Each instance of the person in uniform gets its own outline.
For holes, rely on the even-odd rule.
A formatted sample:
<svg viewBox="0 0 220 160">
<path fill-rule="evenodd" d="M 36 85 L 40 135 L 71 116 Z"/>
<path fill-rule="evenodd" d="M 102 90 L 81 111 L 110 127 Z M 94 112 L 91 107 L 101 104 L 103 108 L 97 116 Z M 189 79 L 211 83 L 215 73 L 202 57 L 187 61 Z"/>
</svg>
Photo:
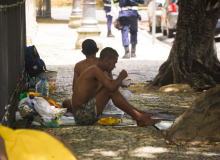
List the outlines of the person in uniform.
<svg viewBox="0 0 220 160">
<path fill-rule="evenodd" d="M 106 13 L 107 22 L 107 26 L 108 30 L 107 37 L 116 37 L 112 34 L 111 30 L 111 26 L 113 17 L 111 13 L 112 5 L 114 5 L 114 0 L 103 0 L 104 5 L 104 9 Z"/>
<path fill-rule="evenodd" d="M 138 13 L 138 7 L 136 7 L 140 4 L 144 4 L 145 2 L 145 0 L 120 0 L 119 3 L 120 10 L 119 14 L 120 20 L 123 26 L 122 33 L 122 42 L 125 49 L 125 55 L 122 57 L 128 59 L 131 57 L 136 57 L 136 49 L 137 41 L 138 23 L 138 17 L 140 20 L 140 16 Z M 130 57 L 129 45 L 131 43 L 131 55 Z M 130 32 L 130 43 L 129 40 L 128 33 Z"/>
</svg>

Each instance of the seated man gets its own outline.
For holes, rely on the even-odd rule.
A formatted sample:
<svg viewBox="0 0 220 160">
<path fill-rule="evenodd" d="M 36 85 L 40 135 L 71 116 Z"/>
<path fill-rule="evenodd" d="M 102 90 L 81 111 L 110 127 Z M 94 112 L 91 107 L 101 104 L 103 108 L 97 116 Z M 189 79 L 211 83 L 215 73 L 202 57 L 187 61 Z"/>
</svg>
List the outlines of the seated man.
<svg viewBox="0 0 220 160">
<path fill-rule="evenodd" d="M 91 39 L 86 39 L 82 44 L 82 52 L 86 57 L 86 59 L 81 61 L 77 63 L 76 64 L 74 68 L 74 75 L 72 89 L 73 90 L 78 79 L 82 72 L 89 67 L 97 63 L 98 59 L 96 56 L 96 54 L 98 51 L 98 49 L 95 41 Z M 65 99 L 62 104 L 63 107 L 68 109 L 68 110 L 72 111 L 72 99 Z M 110 73 L 105 72 L 105 74 L 109 76 L 112 80 L 112 74 Z"/>
<path fill-rule="evenodd" d="M 150 118 L 151 115 L 137 109 L 127 102 L 127 101 L 121 94 L 118 90 L 121 84 L 122 80 L 127 77 L 127 72 L 124 70 L 122 70 L 116 80 L 110 80 L 104 73 L 106 70 L 109 74 L 114 69 L 116 64 L 118 60 L 118 53 L 114 49 L 107 47 L 101 51 L 99 60 L 96 64 L 88 68 L 81 74 L 76 83 L 74 89 L 72 97 L 72 101 L 73 107 L 72 109 L 75 121 L 77 124 L 86 125 L 90 125 L 95 123 L 101 118 L 101 114 L 106 105 L 111 98 L 113 103 L 119 108 L 128 114 L 137 121 L 137 126 L 146 126 L 153 125 L 161 121 L 159 120 L 155 120 Z M 103 86 L 97 91 L 100 82 Z"/>
<path fill-rule="evenodd" d="M 86 57 L 86 59 L 81 61 L 77 63 L 76 64 L 74 70 L 74 75 L 72 89 L 73 90 L 77 80 L 78 80 L 78 78 L 84 70 L 91 66 L 96 64 L 98 60 L 97 56 L 96 58 L 96 54 L 98 51 L 98 49 L 95 41 L 91 39 L 86 39 L 82 44 L 82 52 Z M 62 104 L 63 108 L 67 108 L 70 111 L 72 111 L 72 99 L 65 99 Z M 109 78 L 113 79 L 112 74 L 112 73 L 105 72 L 106 76 L 107 74 Z M 109 100 L 109 104 L 112 104 L 111 100 L 110 102 Z M 99 85 L 99 89 L 101 86 L 102 85 Z M 114 106 L 113 108 L 115 109 Z"/>
</svg>

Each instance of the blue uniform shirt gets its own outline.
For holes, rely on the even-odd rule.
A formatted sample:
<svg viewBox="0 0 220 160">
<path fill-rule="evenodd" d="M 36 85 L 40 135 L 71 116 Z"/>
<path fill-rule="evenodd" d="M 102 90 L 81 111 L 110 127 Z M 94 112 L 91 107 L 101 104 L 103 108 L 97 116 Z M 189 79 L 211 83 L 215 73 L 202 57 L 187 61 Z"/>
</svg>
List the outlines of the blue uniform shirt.
<svg viewBox="0 0 220 160">
<path fill-rule="evenodd" d="M 119 5 L 120 7 L 133 6 L 138 6 L 140 4 L 144 4 L 145 2 L 145 0 L 121 0 L 119 1 Z M 138 15 L 138 11 L 134 10 L 122 10 L 124 11 L 120 11 L 119 16 L 120 17 L 137 17 Z"/>
</svg>

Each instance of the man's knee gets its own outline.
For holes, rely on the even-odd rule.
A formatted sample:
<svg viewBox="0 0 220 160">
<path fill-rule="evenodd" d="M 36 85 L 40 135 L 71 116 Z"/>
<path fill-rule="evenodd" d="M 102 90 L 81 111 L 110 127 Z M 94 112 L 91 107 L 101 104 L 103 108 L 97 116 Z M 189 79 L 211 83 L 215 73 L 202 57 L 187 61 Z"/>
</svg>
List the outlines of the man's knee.
<svg viewBox="0 0 220 160">
<path fill-rule="evenodd" d="M 68 104 L 69 102 L 70 104 L 70 99 L 66 99 L 62 102 L 62 106 L 65 108 L 67 108 Z"/>
</svg>

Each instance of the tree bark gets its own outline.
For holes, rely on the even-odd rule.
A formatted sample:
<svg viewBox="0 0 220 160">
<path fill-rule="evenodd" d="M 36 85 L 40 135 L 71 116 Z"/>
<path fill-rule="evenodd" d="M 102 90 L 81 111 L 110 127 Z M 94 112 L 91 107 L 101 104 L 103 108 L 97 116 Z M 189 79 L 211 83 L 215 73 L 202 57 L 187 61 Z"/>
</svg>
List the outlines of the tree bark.
<svg viewBox="0 0 220 160">
<path fill-rule="evenodd" d="M 201 90 L 217 86 L 217 84 L 220 84 L 220 63 L 217 57 L 217 53 L 214 39 L 216 24 L 220 15 L 219 0 L 179 0 L 178 3 L 179 8 L 179 12 L 177 24 L 176 35 L 174 40 L 173 45 L 168 58 L 161 66 L 158 74 L 152 82 L 147 87 L 158 86 L 162 86 L 172 84 L 184 83 L 188 84 L 193 88 L 197 90 Z"/>
<path fill-rule="evenodd" d="M 220 97 L 220 85 L 218 85 L 218 86 L 203 93 L 197 100 L 193 102 L 189 109 L 187 109 L 181 117 L 169 128 L 165 131 L 163 133 L 166 139 L 170 141 L 171 142 L 173 141 L 190 140 L 201 137 L 209 135 L 217 130 L 219 131 L 220 127 Z"/>
</svg>

